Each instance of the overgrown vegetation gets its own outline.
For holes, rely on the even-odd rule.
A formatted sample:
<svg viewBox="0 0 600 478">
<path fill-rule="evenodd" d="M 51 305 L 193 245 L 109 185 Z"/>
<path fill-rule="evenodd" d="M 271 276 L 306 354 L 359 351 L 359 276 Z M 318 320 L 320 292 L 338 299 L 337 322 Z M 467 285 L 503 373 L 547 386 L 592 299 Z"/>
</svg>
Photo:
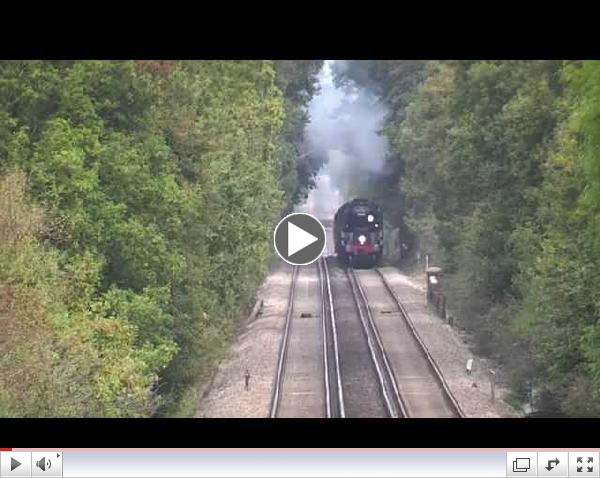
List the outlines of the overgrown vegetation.
<svg viewBox="0 0 600 478">
<path fill-rule="evenodd" d="M 524 401 L 532 384 L 536 389 L 540 409 L 576 416 L 600 415 L 600 297 L 597 286 L 600 275 L 600 63 L 595 61 L 572 62 L 550 61 L 447 61 L 441 62 L 351 61 L 348 68 L 338 71 L 341 81 L 351 81 L 372 89 L 384 99 L 390 112 L 384 131 L 392 145 L 387 167 L 397 178 L 386 186 L 385 207 L 403 212 L 395 221 L 409 224 L 413 250 L 433 254 L 433 260 L 445 268 L 449 304 L 463 326 L 475 333 L 482 351 L 501 359 L 512 371 L 515 396 Z"/>
<path fill-rule="evenodd" d="M 225 348 L 237 319 L 250 302 L 265 273 L 272 226 L 282 212 L 305 194 L 315 172 L 310 164 L 295 161 L 301 146 L 306 104 L 314 92 L 314 78 L 322 62 L 266 61 L 0 61 L 0 330 L 0 416 L 87 416 L 142 417 L 154 415 L 191 415 L 195 410 L 195 390 Z"/>
</svg>

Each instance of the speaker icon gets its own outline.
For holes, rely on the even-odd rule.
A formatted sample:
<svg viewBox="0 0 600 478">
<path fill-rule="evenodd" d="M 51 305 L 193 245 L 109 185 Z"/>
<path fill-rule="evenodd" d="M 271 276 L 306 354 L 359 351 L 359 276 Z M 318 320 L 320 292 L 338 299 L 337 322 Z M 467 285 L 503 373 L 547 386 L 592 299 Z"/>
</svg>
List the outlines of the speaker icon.
<svg viewBox="0 0 600 478">
<path fill-rule="evenodd" d="M 41 458 L 41 459 L 36 462 L 36 467 L 41 469 L 42 471 L 46 471 L 46 469 L 50 469 L 51 467 L 51 460 L 44 457 Z"/>
</svg>

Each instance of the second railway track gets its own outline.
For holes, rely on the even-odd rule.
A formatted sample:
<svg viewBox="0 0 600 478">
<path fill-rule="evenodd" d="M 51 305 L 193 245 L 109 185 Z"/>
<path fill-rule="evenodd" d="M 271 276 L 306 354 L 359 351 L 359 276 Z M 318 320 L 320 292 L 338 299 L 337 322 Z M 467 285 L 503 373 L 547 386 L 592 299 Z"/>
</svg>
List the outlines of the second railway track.
<svg viewBox="0 0 600 478">
<path fill-rule="evenodd" d="M 288 303 L 281 341 L 277 371 L 274 384 L 271 405 L 270 417 L 323 417 L 332 418 L 345 416 L 343 393 L 341 383 L 337 333 L 328 266 L 323 258 L 308 266 L 293 267 Z"/>
<path fill-rule="evenodd" d="M 373 323 L 378 332 L 392 368 L 402 402 L 405 407 L 405 417 L 463 418 L 465 415 L 446 382 L 442 373 L 417 331 L 404 305 L 380 270 L 360 270 L 356 279 L 362 286 L 372 313 Z"/>
</svg>

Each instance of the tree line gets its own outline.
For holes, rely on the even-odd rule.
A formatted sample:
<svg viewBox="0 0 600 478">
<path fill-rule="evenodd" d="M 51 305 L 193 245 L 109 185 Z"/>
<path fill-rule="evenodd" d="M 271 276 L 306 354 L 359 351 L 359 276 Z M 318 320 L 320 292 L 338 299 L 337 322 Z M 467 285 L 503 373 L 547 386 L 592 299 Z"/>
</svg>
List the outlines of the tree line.
<svg viewBox="0 0 600 478">
<path fill-rule="evenodd" d="M 321 61 L 1 61 L 0 66 L 0 333 L 0 416 L 103 416 L 116 417 L 189 416 L 196 412 L 198 387 L 226 350 L 240 315 L 249 307 L 267 268 L 272 227 L 283 212 L 306 196 L 318 165 L 298 160 L 308 101 L 315 92 L 315 80 Z"/>
<path fill-rule="evenodd" d="M 447 272 L 445 283 L 449 306 L 460 325 L 474 334 L 480 351 L 499 359 L 511 372 L 514 404 L 529 403 L 532 389 L 536 409 L 573 416 L 600 416 L 600 246 L 600 61 L 538 61 L 349 61 L 338 66 L 337 82 L 371 89 L 385 102 L 389 113 L 383 131 L 390 143 L 385 175 L 373 179 L 373 196 L 380 199 L 392 221 L 401 228 L 413 251 L 427 252 Z"/>
</svg>

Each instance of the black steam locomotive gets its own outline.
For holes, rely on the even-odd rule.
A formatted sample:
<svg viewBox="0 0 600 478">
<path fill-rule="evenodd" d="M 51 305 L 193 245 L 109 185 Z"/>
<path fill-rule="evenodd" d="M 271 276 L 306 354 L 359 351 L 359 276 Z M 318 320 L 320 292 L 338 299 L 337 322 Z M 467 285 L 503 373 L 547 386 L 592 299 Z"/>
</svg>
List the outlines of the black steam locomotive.
<svg viewBox="0 0 600 478">
<path fill-rule="evenodd" d="M 383 250 L 383 222 L 382 211 L 378 205 L 367 199 L 354 199 L 340 206 L 334 217 L 334 229 L 335 251 L 339 260 L 346 265 L 354 267 L 375 267 L 380 263 Z"/>
</svg>

